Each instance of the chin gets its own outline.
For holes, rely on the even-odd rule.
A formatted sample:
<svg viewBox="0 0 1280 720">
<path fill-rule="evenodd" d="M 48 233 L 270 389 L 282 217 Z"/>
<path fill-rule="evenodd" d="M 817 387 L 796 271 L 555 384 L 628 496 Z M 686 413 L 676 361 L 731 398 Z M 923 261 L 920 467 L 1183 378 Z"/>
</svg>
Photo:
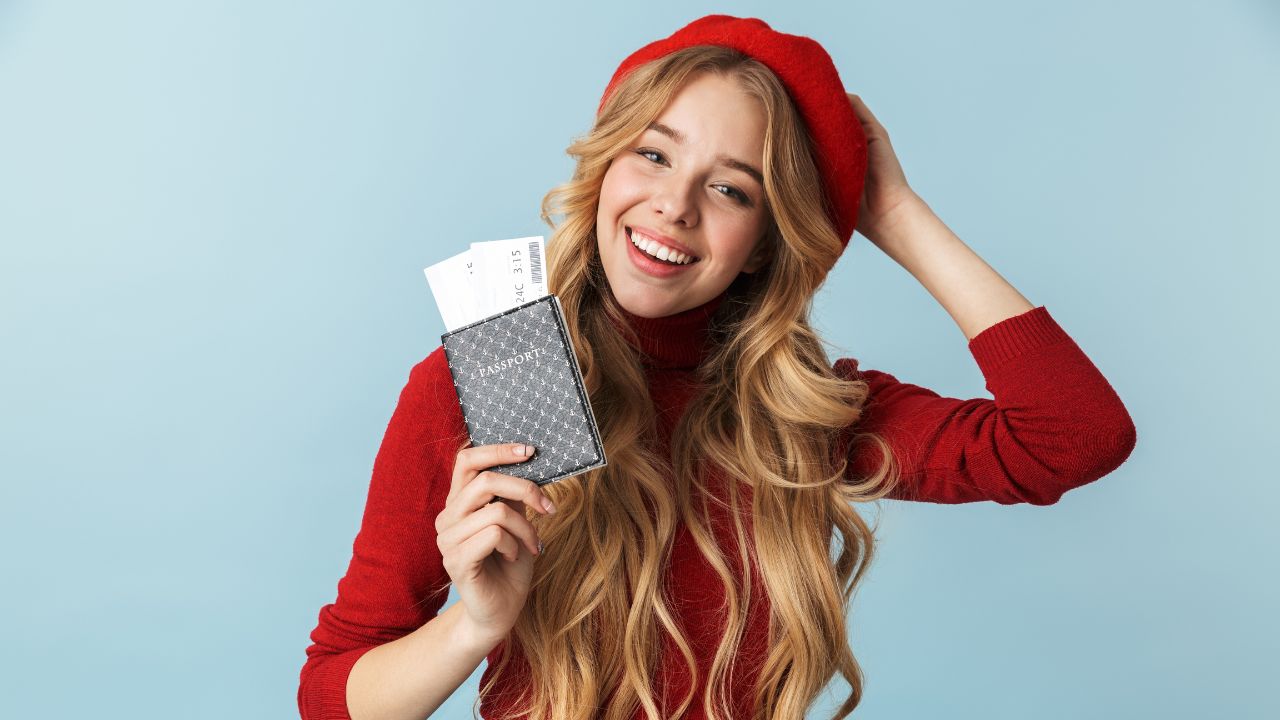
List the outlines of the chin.
<svg viewBox="0 0 1280 720">
<path fill-rule="evenodd" d="M 639 288 L 633 293 L 625 292 L 621 293 L 615 292 L 615 297 L 621 306 L 629 312 L 640 317 L 651 318 L 663 317 L 673 313 L 674 304 L 662 302 L 651 296 L 644 296 L 644 288 Z"/>
</svg>

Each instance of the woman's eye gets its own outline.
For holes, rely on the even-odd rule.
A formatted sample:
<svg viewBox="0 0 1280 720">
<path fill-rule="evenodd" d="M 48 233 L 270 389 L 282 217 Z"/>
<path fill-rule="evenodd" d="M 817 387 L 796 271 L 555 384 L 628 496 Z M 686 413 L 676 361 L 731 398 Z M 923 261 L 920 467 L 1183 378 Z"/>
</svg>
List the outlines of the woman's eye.
<svg viewBox="0 0 1280 720">
<path fill-rule="evenodd" d="M 727 189 L 729 193 L 722 193 L 735 198 L 739 202 L 745 204 L 749 201 L 745 194 L 738 190 L 729 186 L 721 185 L 719 187 Z"/>
<path fill-rule="evenodd" d="M 638 155 L 644 156 L 653 155 L 662 158 L 663 156 L 659 153 L 655 151 L 645 149 L 641 149 L 636 151 Z M 652 161 L 655 162 L 661 162 L 659 161 Z"/>
<path fill-rule="evenodd" d="M 750 205 L 750 199 L 742 192 L 730 186 L 724 185 L 715 186 L 729 191 L 720 193 L 732 198 L 742 205 Z M 639 155 L 657 164 L 662 164 L 661 160 L 664 156 L 659 152 L 647 149 L 639 149 L 634 151 Z M 655 156 L 659 160 L 653 160 L 647 156 Z"/>
</svg>

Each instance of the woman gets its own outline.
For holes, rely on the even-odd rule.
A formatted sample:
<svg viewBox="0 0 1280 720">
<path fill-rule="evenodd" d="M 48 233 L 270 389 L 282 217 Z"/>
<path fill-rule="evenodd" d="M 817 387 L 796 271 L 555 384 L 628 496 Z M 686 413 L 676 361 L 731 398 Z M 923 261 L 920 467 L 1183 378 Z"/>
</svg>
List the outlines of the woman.
<svg viewBox="0 0 1280 720">
<path fill-rule="evenodd" d="M 605 92 L 593 131 L 568 149 L 579 160 L 574 178 L 545 197 L 542 216 L 555 230 L 548 247 L 550 287 L 561 300 L 610 460 L 606 467 L 544 487 L 485 468 L 526 457 L 518 444 L 470 447 L 441 348 L 413 368 L 377 456 L 364 520 L 336 602 L 322 608 L 297 695 L 303 718 L 420 718 L 433 712 L 488 655 L 479 701 L 484 718 L 800 717 L 837 672 L 852 688 L 836 717 L 846 717 L 862 699 L 862 673 L 845 639 L 849 600 L 873 556 L 874 533 L 853 506 L 885 497 L 951 503 L 983 500 L 1047 504 L 1123 463 L 1136 442 L 1132 421 L 1105 379 L 1042 307 L 1034 307 L 948 230 L 909 187 L 883 128 L 857 96 L 846 94 L 827 53 L 811 39 L 776 32 L 759 19 L 705 16 L 624 60 Z M 947 398 L 843 358 L 831 364 L 807 318 L 813 296 L 856 229 L 917 277 L 958 322 L 996 400 Z M 462 600 L 438 615 L 452 581 Z"/>
</svg>

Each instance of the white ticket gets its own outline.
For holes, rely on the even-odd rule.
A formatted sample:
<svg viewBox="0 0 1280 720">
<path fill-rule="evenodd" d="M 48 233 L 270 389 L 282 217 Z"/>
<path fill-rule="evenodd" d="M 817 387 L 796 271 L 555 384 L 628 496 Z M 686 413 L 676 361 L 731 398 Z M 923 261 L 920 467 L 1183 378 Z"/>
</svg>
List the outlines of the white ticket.
<svg viewBox="0 0 1280 720">
<path fill-rule="evenodd" d="M 519 238 L 471 243 L 469 250 L 427 267 L 424 271 L 447 331 L 484 319 L 547 294 L 544 261 L 545 244 L 542 235 Z"/>
</svg>

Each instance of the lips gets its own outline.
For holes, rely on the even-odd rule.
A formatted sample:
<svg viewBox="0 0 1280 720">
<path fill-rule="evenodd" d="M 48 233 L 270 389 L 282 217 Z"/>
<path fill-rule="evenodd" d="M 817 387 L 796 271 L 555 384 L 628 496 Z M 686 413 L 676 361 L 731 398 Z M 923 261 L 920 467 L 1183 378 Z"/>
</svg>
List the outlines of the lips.
<svg viewBox="0 0 1280 720">
<path fill-rule="evenodd" d="M 690 262 L 686 264 L 674 264 L 649 255 L 641 249 L 625 235 L 630 233 L 628 228 L 623 239 L 625 246 L 624 252 L 629 260 L 632 267 L 643 274 L 657 279 L 666 280 L 676 278 L 687 274 L 697 265 L 698 261 Z"/>
<path fill-rule="evenodd" d="M 691 258 L 690 266 L 700 261 L 701 257 L 685 246 L 666 236 L 641 226 L 624 226 L 624 230 L 630 243 L 631 242 L 633 230 L 641 235 L 668 247 L 673 250 L 683 253 Z"/>
</svg>

